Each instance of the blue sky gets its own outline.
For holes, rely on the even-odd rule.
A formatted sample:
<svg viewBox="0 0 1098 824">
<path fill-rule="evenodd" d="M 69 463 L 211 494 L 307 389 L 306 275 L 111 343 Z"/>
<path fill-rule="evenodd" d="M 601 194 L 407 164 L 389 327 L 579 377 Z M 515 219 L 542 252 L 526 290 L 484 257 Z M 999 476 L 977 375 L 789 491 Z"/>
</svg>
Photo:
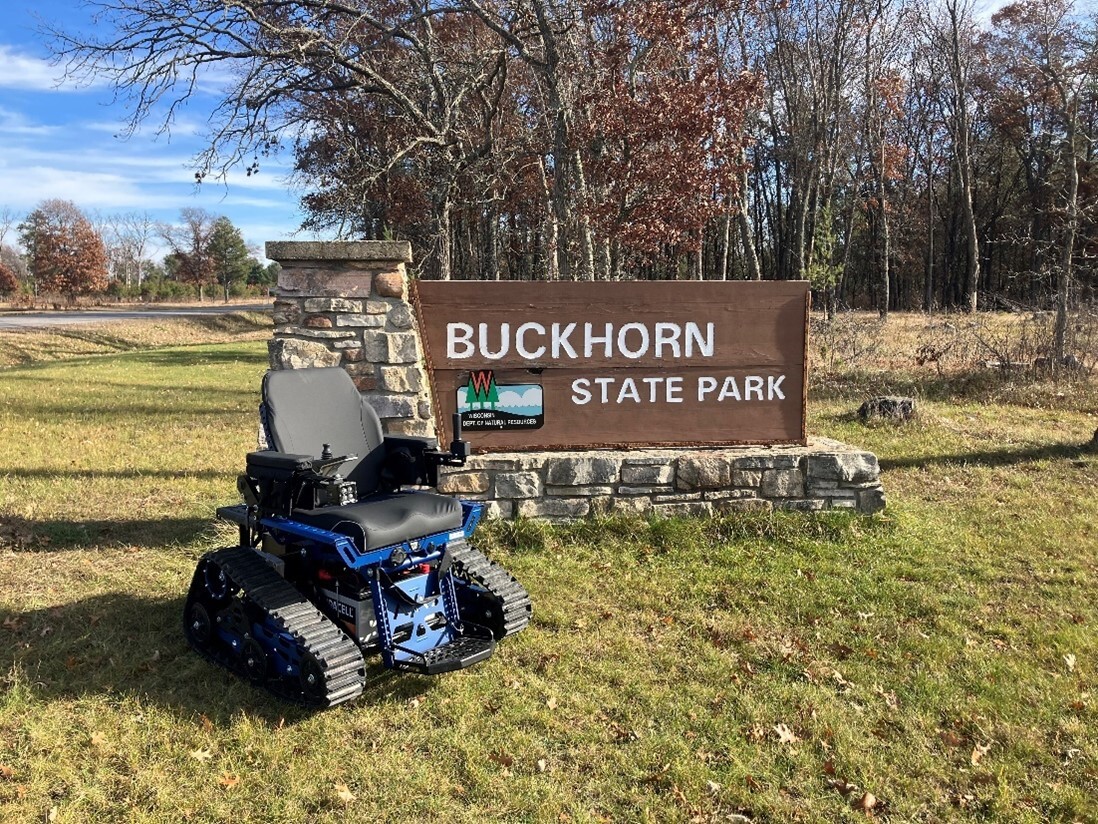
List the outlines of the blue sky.
<svg viewBox="0 0 1098 824">
<path fill-rule="evenodd" d="M 200 94 L 181 113 L 170 134 L 156 134 L 160 121 L 151 121 L 129 139 L 118 138 L 129 118 L 124 104 L 113 103 L 110 89 L 103 87 L 81 89 L 57 85 L 62 68 L 49 65 L 49 50 L 36 30 L 39 18 L 78 27 L 87 15 L 75 0 L 40 0 L 32 5 L 6 5 L 0 19 L 0 211 L 6 206 L 22 217 L 46 197 L 71 200 L 93 217 L 146 211 L 156 220 L 173 222 L 182 207 L 196 207 L 227 216 L 240 228 L 248 243 L 261 249 L 265 241 L 293 238 L 301 220 L 297 195 L 285 182 L 290 155 L 265 159 L 257 176 L 245 177 L 243 170 L 229 176 L 227 184 L 206 182 L 196 191 L 192 159 L 203 147 L 202 137 L 215 100 Z"/>
</svg>

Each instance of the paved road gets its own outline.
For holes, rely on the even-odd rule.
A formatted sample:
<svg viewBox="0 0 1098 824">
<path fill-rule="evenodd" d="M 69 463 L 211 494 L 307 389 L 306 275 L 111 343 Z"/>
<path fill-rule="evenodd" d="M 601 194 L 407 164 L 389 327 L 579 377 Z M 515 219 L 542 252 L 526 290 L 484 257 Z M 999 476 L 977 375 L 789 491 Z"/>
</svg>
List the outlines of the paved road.
<svg viewBox="0 0 1098 824">
<path fill-rule="evenodd" d="M 272 303 L 224 304 L 199 307 L 160 308 L 140 309 L 105 309 L 99 308 L 79 311 L 41 312 L 0 312 L 0 330 L 22 330 L 136 320 L 159 319 L 170 317 L 217 315 L 241 311 L 270 310 Z"/>
</svg>

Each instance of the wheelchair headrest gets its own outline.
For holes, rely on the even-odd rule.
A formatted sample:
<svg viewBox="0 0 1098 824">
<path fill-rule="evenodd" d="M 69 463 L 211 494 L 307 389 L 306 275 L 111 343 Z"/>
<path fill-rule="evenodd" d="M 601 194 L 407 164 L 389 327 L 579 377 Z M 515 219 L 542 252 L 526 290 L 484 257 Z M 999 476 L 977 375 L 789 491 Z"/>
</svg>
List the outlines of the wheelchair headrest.
<svg viewBox="0 0 1098 824">
<path fill-rule="evenodd" d="M 319 456 L 325 443 L 331 444 L 332 455 L 358 454 L 358 460 L 345 463 L 340 473 L 357 483 L 361 495 L 378 489 L 383 455 L 383 435 L 378 415 L 361 396 L 348 373 L 340 367 L 270 370 L 264 378 L 262 391 L 271 446 L 279 452 Z"/>
</svg>

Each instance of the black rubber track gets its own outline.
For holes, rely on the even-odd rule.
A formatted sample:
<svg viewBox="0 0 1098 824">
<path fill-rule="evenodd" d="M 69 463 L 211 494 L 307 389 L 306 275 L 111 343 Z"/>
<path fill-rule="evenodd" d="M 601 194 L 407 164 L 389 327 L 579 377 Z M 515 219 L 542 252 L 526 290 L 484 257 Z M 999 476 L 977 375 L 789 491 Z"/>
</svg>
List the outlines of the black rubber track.
<svg viewBox="0 0 1098 824">
<path fill-rule="evenodd" d="M 493 632 L 497 640 L 521 632 L 528 624 L 532 615 L 532 602 L 526 590 L 506 569 L 463 541 L 458 541 L 451 546 L 454 575 L 486 590 L 497 603 L 502 612 L 502 620 L 493 621 Z"/>
<path fill-rule="evenodd" d="M 365 669 L 362 652 L 351 639 L 294 587 L 280 576 L 255 550 L 244 547 L 232 547 L 208 553 L 199 561 L 184 607 L 184 629 L 188 642 L 207 659 L 262 686 L 266 690 L 279 698 L 311 708 L 326 708 L 354 699 L 363 693 Z M 247 666 L 239 651 L 220 641 L 215 633 L 218 617 L 227 618 L 234 605 L 248 615 L 258 611 L 266 615 L 267 626 L 275 632 L 288 634 L 296 641 L 298 658 L 308 665 L 301 668 L 312 678 L 268 673 L 266 679 L 256 679 L 256 665 Z M 215 626 L 212 639 L 205 644 L 195 633 L 191 607 L 197 603 L 205 608 Z M 213 597 L 205 584 L 207 568 L 211 566 L 222 571 L 228 580 L 231 594 L 228 600 Z"/>
</svg>

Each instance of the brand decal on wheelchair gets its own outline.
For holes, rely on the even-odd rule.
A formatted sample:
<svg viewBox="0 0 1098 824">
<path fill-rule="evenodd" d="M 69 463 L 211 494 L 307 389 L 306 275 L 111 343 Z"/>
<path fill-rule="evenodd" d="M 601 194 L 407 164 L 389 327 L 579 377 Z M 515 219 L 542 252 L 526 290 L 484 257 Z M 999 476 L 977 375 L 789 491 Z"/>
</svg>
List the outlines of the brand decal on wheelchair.
<svg viewBox="0 0 1098 824">
<path fill-rule="evenodd" d="M 497 384 L 493 370 L 477 370 L 470 373 L 466 385 L 457 387 L 456 402 L 463 430 L 509 430 L 541 428 L 544 423 L 543 393 L 541 384 L 524 383 L 518 384 Z"/>
</svg>

